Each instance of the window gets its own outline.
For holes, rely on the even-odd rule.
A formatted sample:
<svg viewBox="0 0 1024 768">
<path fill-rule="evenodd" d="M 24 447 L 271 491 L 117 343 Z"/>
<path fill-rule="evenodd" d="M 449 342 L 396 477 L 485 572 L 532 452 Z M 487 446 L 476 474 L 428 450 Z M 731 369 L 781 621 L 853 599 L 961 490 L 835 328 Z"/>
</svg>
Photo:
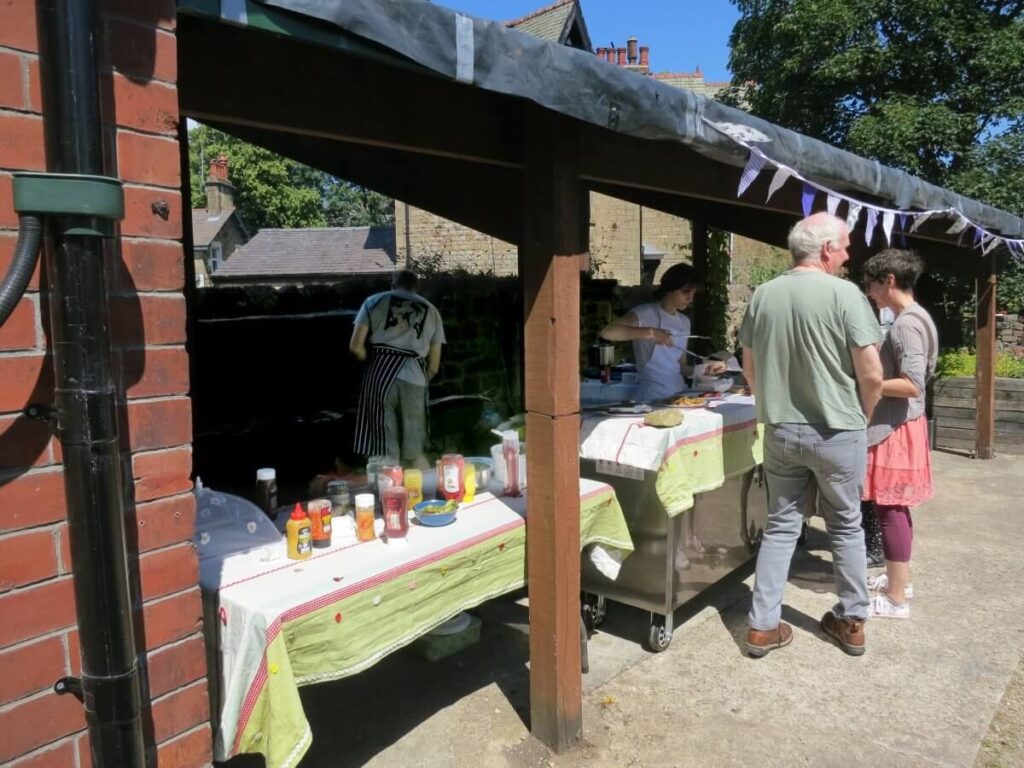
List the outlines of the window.
<svg viewBox="0 0 1024 768">
<path fill-rule="evenodd" d="M 217 270 L 221 265 L 223 261 L 223 250 L 221 244 L 218 242 L 213 242 L 210 246 L 210 272 L 211 274 Z"/>
</svg>

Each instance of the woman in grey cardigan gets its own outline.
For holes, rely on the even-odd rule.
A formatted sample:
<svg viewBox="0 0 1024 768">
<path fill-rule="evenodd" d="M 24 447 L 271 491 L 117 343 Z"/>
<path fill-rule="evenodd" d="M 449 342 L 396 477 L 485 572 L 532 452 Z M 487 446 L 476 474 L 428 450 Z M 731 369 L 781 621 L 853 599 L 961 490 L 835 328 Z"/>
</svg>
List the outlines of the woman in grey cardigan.
<svg viewBox="0 0 1024 768">
<path fill-rule="evenodd" d="M 879 308 L 891 308 L 896 318 L 880 348 L 883 371 L 882 398 L 874 412 L 868 428 L 868 459 L 863 498 L 872 501 L 881 527 L 886 572 L 869 580 L 868 585 L 876 594 L 870 605 L 870 615 L 881 618 L 910 618 L 909 600 L 914 596 L 910 580 L 912 525 L 910 508 L 930 498 L 933 491 L 925 405 L 925 386 L 934 371 L 938 349 L 937 331 L 928 313 L 915 302 L 913 289 L 923 270 L 923 261 L 915 254 L 907 250 L 887 249 L 870 258 L 862 268 L 868 296 Z"/>
</svg>

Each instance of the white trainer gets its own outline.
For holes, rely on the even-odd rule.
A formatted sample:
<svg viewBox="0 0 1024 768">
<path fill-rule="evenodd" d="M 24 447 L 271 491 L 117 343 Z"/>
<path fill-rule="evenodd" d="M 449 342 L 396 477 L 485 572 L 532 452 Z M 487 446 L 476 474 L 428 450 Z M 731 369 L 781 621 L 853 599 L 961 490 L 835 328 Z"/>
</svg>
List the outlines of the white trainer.
<svg viewBox="0 0 1024 768">
<path fill-rule="evenodd" d="M 877 618 L 910 619 L 910 603 L 896 604 L 886 594 L 880 594 L 871 599 L 869 606 L 869 617 Z"/>
<path fill-rule="evenodd" d="M 882 594 L 888 591 L 888 579 L 887 574 L 883 573 L 878 575 L 869 577 L 867 583 L 869 592 L 876 594 Z M 914 596 L 913 584 L 907 584 L 905 590 L 905 598 L 910 601 Z"/>
</svg>

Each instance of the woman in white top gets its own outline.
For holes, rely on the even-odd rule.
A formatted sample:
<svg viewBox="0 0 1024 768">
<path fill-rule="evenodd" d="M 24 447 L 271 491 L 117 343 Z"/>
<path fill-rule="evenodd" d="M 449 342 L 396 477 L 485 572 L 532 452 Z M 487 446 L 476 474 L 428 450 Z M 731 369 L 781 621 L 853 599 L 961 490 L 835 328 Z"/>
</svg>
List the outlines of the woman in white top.
<svg viewBox="0 0 1024 768">
<path fill-rule="evenodd" d="M 601 338 L 614 342 L 631 341 L 638 372 L 637 401 L 650 401 L 672 397 L 684 389 L 683 368 L 686 363 L 686 351 L 691 329 L 691 320 L 681 312 L 691 306 L 697 291 L 704 283 L 696 270 L 688 264 L 677 264 L 666 270 L 654 292 L 654 302 L 643 304 L 608 324 L 600 333 Z M 718 363 L 707 372 L 714 373 L 725 368 L 723 363 Z"/>
</svg>

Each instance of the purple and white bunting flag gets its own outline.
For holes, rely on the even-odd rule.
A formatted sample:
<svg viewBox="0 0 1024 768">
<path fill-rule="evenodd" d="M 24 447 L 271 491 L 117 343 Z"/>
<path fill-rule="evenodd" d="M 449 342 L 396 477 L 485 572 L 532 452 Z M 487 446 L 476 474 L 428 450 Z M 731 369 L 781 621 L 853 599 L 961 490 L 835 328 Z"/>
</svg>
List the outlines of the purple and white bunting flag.
<svg viewBox="0 0 1024 768">
<path fill-rule="evenodd" d="M 766 201 L 770 199 L 784 184 L 794 173 L 788 168 L 781 166 L 777 168 L 770 183 Z"/>
<path fill-rule="evenodd" d="M 852 231 L 857 225 L 863 206 L 850 200 L 849 203 L 846 221 L 848 229 Z"/>
<path fill-rule="evenodd" d="M 867 217 L 865 227 L 865 243 L 870 246 L 873 237 L 873 233 L 877 223 L 878 210 L 870 207 L 867 210 Z"/>
<path fill-rule="evenodd" d="M 834 216 L 841 199 L 831 194 L 828 194 L 826 204 L 828 213 Z"/>
<path fill-rule="evenodd" d="M 887 245 L 891 244 L 891 236 L 895 221 L 895 214 L 891 211 L 885 211 L 883 214 L 883 230 Z"/>
<path fill-rule="evenodd" d="M 802 209 L 805 217 L 810 215 L 813 206 L 816 190 L 811 186 L 805 182 L 803 185 L 802 196 Z"/>
<path fill-rule="evenodd" d="M 757 152 L 751 151 L 745 168 L 741 176 L 738 188 L 737 196 L 741 196 L 756 178 L 764 166 L 766 160 L 765 156 Z"/>
</svg>

